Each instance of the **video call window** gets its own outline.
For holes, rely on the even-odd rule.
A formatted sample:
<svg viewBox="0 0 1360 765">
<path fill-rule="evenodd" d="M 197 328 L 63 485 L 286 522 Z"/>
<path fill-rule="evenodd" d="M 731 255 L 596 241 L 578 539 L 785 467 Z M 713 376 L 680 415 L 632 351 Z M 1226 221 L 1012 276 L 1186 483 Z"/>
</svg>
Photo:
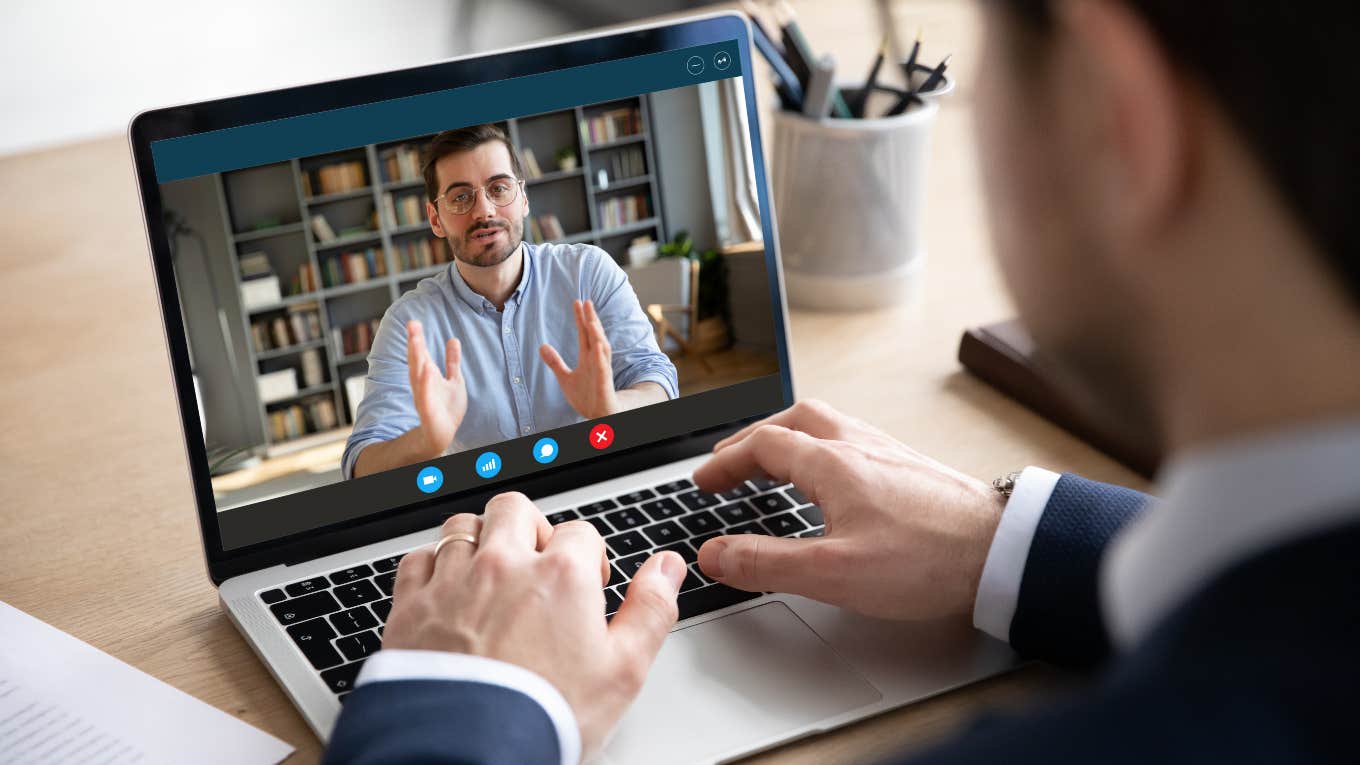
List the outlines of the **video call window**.
<svg viewBox="0 0 1360 765">
<path fill-rule="evenodd" d="M 161 184 L 218 511 L 231 509 L 460 452 L 489 450 L 501 442 L 778 374 L 774 322 L 740 76 L 690 86 L 477 125 L 450 124 L 446 131 L 171 182 Z M 550 465 L 556 445 L 535 444 L 534 459 Z"/>
</svg>

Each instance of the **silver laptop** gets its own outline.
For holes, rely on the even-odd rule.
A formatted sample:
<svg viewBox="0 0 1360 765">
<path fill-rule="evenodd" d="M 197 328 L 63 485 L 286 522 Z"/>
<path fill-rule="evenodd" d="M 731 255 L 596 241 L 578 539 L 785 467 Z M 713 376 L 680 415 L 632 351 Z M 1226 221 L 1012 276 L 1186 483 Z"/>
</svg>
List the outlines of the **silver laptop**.
<svg viewBox="0 0 1360 765">
<path fill-rule="evenodd" d="M 1016 664 L 1011 650 L 960 623 L 902 624 L 864 618 L 801 597 L 736 591 L 705 578 L 695 562 L 698 545 L 720 532 L 810 536 L 822 534 L 822 512 L 797 489 L 760 476 L 717 496 L 699 491 L 689 479 L 717 439 L 794 401 L 777 242 L 759 128 L 749 27 L 741 15 L 721 14 L 441 62 L 423 67 L 144 112 L 132 120 L 130 135 L 208 566 L 224 609 L 321 739 L 325 741 L 366 656 L 379 649 L 401 555 L 433 541 L 444 517 L 480 510 L 488 497 L 511 488 L 532 496 L 552 523 L 585 518 L 605 536 L 612 566 L 605 611 L 614 611 L 639 561 L 665 547 L 692 564 L 680 597 L 681 619 L 602 758 L 607 762 L 690 763 L 722 761 L 847 723 L 996 673 Z M 645 378 L 667 393 L 663 402 L 592 420 L 563 409 L 527 335 L 524 350 L 499 349 L 523 374 L 507 371 L 469 393 L 469 411 L 448 450 L 417 463 L 358 476 L 356 453 L 413 427 L 411 398 L 392 373 L 390 313 L 417 300 L 455 312 L 471 310 L 451 246 L 431 231 L 420 157 L 437 133 L 493 124 L 518 158 L 529 212 L 522 222 L 525 270 L 588 263 L 619 283 L 604 330 L 632 345 L 615 351 L 615 384 Z M 469 334 L 463 356 L 497 357 Z M 518 328 L 528 335 L 555 331 L 551 322 Z M 538 289 L 520 299 L 551 301 L 555 292 Z M 575 348 L 558 348 L 572 365 Z"/>
</svg>

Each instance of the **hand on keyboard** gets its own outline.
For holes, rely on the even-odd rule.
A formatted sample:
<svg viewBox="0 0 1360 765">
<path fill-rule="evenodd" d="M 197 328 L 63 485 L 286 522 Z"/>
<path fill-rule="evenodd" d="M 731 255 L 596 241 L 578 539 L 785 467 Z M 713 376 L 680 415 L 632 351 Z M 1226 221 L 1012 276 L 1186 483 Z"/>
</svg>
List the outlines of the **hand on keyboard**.
<svg viewBox="0 0 1360 765">
<path fill-rule="evenodd" d="M 492 498 L 482 516 L 456 514 L 445 523 L 441 534 L 467 533 L 479 539 L 478 545 L 456 540 L 446 543 L 436 559 L 431 546 L 406 554 L 397 571 L 394 600 L 383 640 L 384 647 L 449 651 L 484 656 L 524 667 L 547 679 L 566 698 L 580 725 L 584 752 L 595 752 L 639 691 L 663 640 L 677 619 L 677 595 L 688 572 L 684 559 L 673 551 L 652 555 L 636 571 L 613 620 L 606 623 L 604 586 L 611 577 L 604 540 L 592 524 L 573 519 L 553 526 L 525 495 L 513 493 Z"/>
<path fill-rule="evenodd" d="M 739 589 L 795 593 L 877 617 L 919 619 L 971 614 L 982 569 L 1005 502 L 988 484 L 955 471 L 914 451 L 883 432 L 818 402 L 802 402 L 751 426 L 716 444 L 714 457 L 695 471 L 694 480 L 702 491 L 723 492 L 760 473 L 795 484 L 789 495 L 798 500 L 811 500 L 826 518 L 823 538 L 789 539 L 785 533 L 726 535 L 706 541 L 699 553 L 701 571 L 715 580 Z"/>
</svg>

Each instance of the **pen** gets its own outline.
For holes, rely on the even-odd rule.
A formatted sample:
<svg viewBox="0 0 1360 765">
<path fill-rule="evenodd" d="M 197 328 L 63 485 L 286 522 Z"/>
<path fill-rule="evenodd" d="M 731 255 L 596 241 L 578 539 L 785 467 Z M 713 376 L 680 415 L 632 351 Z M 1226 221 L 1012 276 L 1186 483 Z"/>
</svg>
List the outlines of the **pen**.
<svg viewBox="0 0 1360 765">
<path fill-rule="evenodd" d="M 879 51 L 872 65 L 863 87 L 854 97 L 849 105 L 853 116 L 860 118 L 865 117 L 865 110 L 869 96 L 876 86 L 879 73 L 885 58 L 888 41 L 885 36 L 880 46 Z"/>
<path fill-rule="evenodd" d="M 821 119 L 828 116 L 832 107 L 834 85 L 835 63 L 834 58 L 827 53 L 815 64 L 803 104 L 803 114 L 814 119 Z"/>
<path fill-rule="evenodd" d="M 907 87 L 910 90 L 912 86 L 912 76 L 920 50 L 922 42 L 922 28 L 918 26 L 916 37 L 909 54 L 902 66 L 903 72 L 906 79 Z"/>
<path fill-rule="evenodd" d="M 786 52 L 790 67 L 799 77 L 799 81 L 805 88 L 810 79 L 812 63 L 815 59 L 807 40 L 797 22 L 794 11 L 785 0 L 780 0 L 778 8 L 783 13 L 785 20 L 781 28 Z M 852 114 L 841 93 L 836 89 L 833 95 L 833 108 L 837 116 L 843 118 L 851 118 Z"/>
<path fill-rule="evenodd" d="M 791 111 L 800 111 L 803 103 L 803 90 L 798 79 L 790 68 L 783 54 L 773 39 L 769 38 L 762 25 L 752 24 L 753 41 L 757 49 L 771 67 L 777 92 L 783 109 Z"/>
<path fill-rule="evenodd" d="M 927 93 L 937 88 L 943 79 L 945 71 L 952 56 L 952 54 L 946 56 L 923 83 L 920 87 L 914 90 L 915 94 Z"/>
</svg>

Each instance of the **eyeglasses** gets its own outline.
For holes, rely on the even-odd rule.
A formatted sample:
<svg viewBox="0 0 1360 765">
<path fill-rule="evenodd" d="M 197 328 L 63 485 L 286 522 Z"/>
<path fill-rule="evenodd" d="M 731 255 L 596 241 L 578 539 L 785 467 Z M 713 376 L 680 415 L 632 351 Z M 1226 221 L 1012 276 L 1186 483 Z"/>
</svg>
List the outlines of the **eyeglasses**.
<svg viewBox="0 0 1360 765">
<path fill-rule="evenodd" d="M 464 186 L 450 192 L 446 192 L 435 199 L 437 205 L 441 203 L 448 212 L 455 215 L 463 215 L 470 211 L 475 204 L 478 190 L 484 191 L 488 200 L 497 207 L 504 207 L 514 202 L 518 197 L 524 180 L 499 178 L 484 186 L 472 187 Z"/>
</svg>

